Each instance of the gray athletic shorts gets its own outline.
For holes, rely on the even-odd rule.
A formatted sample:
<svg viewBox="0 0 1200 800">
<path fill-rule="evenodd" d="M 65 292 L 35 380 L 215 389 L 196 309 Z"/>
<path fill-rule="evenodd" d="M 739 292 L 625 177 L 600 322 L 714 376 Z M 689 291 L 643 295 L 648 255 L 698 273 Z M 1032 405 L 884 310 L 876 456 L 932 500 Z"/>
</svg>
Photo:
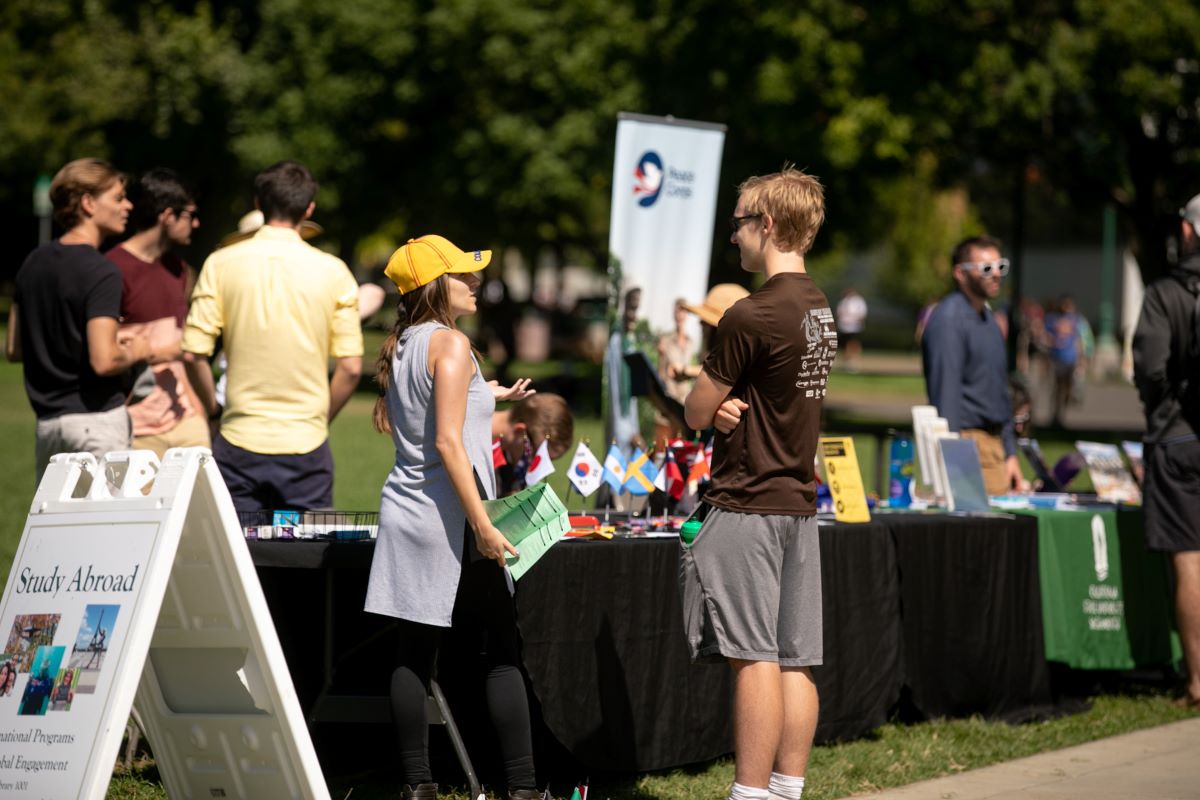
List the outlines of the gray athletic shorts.
<svg viewBox="0 0 1200 800">
<path fill-rule="evenodd" d="M 817 517 L 745 514 L 712 508 L 691 546 L 684 546 L 680 562 L 680 587 L 685 629 L 692 661 L 728 659 L 777 662 L 782 666 L 815 666 L 823 661 L 822 592 Z"/>
</svg>

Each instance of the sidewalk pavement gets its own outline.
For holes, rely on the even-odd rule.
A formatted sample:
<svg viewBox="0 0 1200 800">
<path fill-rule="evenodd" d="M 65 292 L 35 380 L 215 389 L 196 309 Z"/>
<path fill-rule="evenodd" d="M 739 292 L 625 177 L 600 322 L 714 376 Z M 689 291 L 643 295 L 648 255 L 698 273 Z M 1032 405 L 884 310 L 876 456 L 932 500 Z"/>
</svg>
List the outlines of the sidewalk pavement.
<svg viewBox="0 0 1200 800">
<path fill-rule="evenodd" d="M 1200 798 L 1200 717 L 1109 738 L 873 794 L 856 795 L 855 800 L 1048 800 L 1179 800 Z"/>
</svg>

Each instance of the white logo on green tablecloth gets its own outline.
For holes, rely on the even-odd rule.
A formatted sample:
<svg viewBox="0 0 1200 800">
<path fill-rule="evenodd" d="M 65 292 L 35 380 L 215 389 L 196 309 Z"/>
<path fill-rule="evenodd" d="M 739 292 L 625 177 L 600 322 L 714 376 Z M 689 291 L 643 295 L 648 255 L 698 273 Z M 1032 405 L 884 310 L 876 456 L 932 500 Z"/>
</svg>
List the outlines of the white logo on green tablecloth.
<svg viewBox="0 0 1200 800">
<path fill-rule="evenodd" d="M 1105 582 L 1109 573 L 1109 562 L 1108 557 L 1107 534 L 1103 518 L 1098 513 L 1092 517 L 1091 524 L 1095 573 L 1098 581 Z"/>
<path fill-rule="evenodd" d="M 1082 601 L 1082 609 L 1087 618 L 1089 629 L 1093 631 L 1121 631 L 1124 612 L 1124 604 L 1118 587 L 1105 584 L 1110 572 L 1108 553 L 1107 531 L 1104 519 L 1099 514 L 1092 516 L 1091 523 L 1094 569 L 1098 583 L 1088 586 L 1088 598 Z"/>
</svg>

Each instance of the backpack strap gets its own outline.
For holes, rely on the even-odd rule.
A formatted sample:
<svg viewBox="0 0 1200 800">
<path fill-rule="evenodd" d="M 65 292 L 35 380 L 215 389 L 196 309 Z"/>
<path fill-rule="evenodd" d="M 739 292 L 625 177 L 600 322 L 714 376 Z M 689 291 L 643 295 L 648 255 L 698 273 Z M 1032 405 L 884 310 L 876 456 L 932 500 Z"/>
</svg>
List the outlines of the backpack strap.
<svg viewBox="0 0 1200 800">
<path fill-rule="evenodd" d="M 1190 323 L 1188 327 L 1190 338 L 1185 352 L 1188 365 L 1180 382 L 1179 402 L 1180 406 L 1177 413 L 1182 413 L 1191 398 L 1190 393 L 1195 375 L 1200 375 L 1200 276 L 1192 272 L 1177 269 L 1171 274 L 1192 297 L 1192 305 Z"/>
</svg>

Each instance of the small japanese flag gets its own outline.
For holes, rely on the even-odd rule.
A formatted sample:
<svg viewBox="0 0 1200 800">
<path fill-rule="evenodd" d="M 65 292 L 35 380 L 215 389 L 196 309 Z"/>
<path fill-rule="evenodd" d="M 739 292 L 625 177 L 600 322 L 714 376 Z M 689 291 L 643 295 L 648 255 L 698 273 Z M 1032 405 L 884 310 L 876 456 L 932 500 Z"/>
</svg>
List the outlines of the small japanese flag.
<svg viewBox="0 0 1200 800">
<path fill-rule="evenodd" d="M 530 486 L 555 472 L 554 466 L 549 454 L 547 440 L 543 440 L 530 462 L 525 477 L 526 486 Z"/>
</svg>

